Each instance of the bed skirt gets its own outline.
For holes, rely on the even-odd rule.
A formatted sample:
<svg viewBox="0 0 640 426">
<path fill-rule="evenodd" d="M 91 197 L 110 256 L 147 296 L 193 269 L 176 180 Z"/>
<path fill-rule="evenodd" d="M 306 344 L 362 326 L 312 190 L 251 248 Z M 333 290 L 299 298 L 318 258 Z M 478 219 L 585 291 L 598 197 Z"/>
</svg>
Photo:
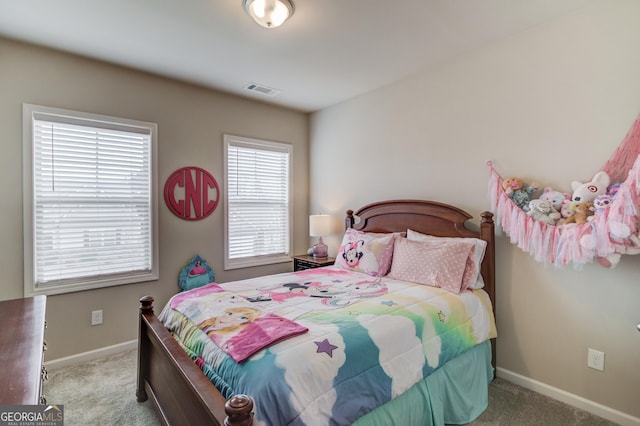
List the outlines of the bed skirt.
<svg viewBox="0 0 640 426">
<path fill-rule="evenodd" d="M 391 424 L 435 426 L 442 426 L 446 424 L 466 424 L 477 418 L 488 407 L 488 384 L 493 380 L 494 374 L 491 362 L 491 343 L 487 341 L 449 361 L 406 392 L 355 421 L 354 426 L 387 426 Z"/>
</svg>

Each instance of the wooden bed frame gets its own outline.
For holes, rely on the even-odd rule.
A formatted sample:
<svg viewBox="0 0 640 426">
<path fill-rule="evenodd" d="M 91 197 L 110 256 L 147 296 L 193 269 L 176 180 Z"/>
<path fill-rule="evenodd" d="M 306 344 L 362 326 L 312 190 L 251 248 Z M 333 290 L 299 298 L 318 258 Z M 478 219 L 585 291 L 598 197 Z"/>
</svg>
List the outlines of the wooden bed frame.
<svg viewBox="0 0 640 426">
<path fill-rule="evenodd" d="M 253 401 L 247 395 L 235 395 L 227 401 L 174 339 L 171 334 L 153 313 L 153 297 L 145 296 L 140 301 L 138 352 L 137 400 L 141 402 L 151 398 L 162 422 L 166 424 L 205 424 L 235 426 L 248 426 L 252 424 Z M 479 231 L 468 228 L 464 225 L 472 216 L 459 208 L 438 202 L 415 200 L 394 200 L 370 204 L 355 212 L 348 210 L 345 222 L 347 227 L 369 232 L 402 232 L 409 228 L 422 233 L 440 236 L 480 238 L 488 242 L 481 269 L 486 291 L 491 299 L 495 316 L 495 255 L 493 214 L 489 212 L 482 213 Z M 496 366 L 496 341 L 492 338 L 492 366 Z"/>
</svg>

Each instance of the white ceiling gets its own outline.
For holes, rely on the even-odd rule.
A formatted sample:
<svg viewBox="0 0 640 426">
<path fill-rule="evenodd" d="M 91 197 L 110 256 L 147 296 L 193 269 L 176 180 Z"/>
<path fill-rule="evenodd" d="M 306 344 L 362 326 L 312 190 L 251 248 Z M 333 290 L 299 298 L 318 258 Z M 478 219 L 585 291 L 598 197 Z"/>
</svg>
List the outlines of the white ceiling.
<svg viewBox="0 0 640 426">
<path fill-rule="evenodd" d="M 291 19 L 278 29 L 266 29 L 256 25 L 244 12 L 240 0 L 0 0 L 0 35 L 52 47 L 82 55 L 115 63 L 309 112 L 324 108 L 442 63 L 494 40 L 514 34 L 569 13 L 596 0 L 294 0 L 296 9 Z M 245 92 L 243 88 L 252 82 L 282 91 L 273 97 Z"/>
</svg>

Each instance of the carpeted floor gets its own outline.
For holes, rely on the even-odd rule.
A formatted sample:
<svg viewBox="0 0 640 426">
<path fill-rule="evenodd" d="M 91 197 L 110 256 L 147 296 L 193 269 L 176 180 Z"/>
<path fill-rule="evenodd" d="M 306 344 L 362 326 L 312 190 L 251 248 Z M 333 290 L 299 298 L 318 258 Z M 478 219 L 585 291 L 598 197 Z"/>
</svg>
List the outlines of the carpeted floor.
<svg viewBox="0 0 640 426">
<path fill-rule="evenodd" d="M 73 366 L 50 371 L 44 386 L 44 393 L 48 403 L 55 404 L 62 404 L 64 408 L 65 426 L 127 426 L 131 425 L 150 426 L 160 425 L 151 402 L 138 403 L 135 396 L 136 386 L 137 350 L 124 352 Z"/>
<path fill-rule="evenodd" d="M 489 385 L 489 406 L 482 415 L 468 425 L 477 426 L 501 425 L 518 426 L 615 426 L 616 424 L 542 395 L 509 382 L 498 378 Z"/>
<path fill-rule="evenodd" d="M 160 425 L 158 419 L 150 402 L 138 403 L 135 396 L 136 374 L 136 350 L 121 353 L 74 366 L 55 370 L 49 373 L 49 379 L 45 384 L 45 395 L 49 403 L 64 405 L 65 425 L 70 426 L 82 425 L 107 426 Z M 499 425 L 504 426 L 611 426 L 615 424 L 500 379 L 496 379 L 490 386 L 488 409 L 470 425 L 475 426 Z"/>
</svg>

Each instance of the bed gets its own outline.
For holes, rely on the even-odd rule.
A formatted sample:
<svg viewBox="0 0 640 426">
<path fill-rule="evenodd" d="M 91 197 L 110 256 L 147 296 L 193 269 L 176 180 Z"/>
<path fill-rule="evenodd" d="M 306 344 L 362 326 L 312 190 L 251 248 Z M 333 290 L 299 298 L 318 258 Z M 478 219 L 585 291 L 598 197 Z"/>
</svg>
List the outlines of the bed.
<svg viewBox="0 0 640 426">
<path fill-rule="evenodd" d="M 473 217 L 459 208 L 438 202 L 417 200 L 394 200 L 370 204 L 356 211 L 347 210 L 345 240 L 348 233 L 371 236 L 393 236 L 395 250 L 435 247 L 428 236 L 455 238 L 456 253 L 484 242 L 484 255 L 476 258 L 482 290 L 476 280 L 459 294 L 439 288 L 407 282 L 395 263 L 401 256 L 394 257 L 388 275 L 379 276 L 334 266 L 250 280 L 202 287 L 198 296 L 254 303 L 261 306 L 273 305 L 284 300 L 297 302 L 288 308 L 275 311 L 279 320 L 291 320 L 296 331 L 239 362 L 233 361 L 231 338 L 223 345 L 212 343 L 203 321 L 197 330 L 182 327 L 185 318 L 203 314 L 203 303 L 189 292 L 180 294 L 163 308 L 160 318 L 154 314 L 153 297 L 140 298 L 138 370 L 136 394 L 138 401 L 152 400 L 162 422 L 166 424 L 262 425 L 271 424 L 462 424 L 471 421 L 487 407 L 487 388 L 495 367 L 495 266 L 494 225 L 491 212 L 484 212 L 477 230 L 465 224 Z M 424 363 L 418 368 L 410 367 L 409 358 L 416 358 L 415 334 L 425 336 L 427 327 L 440 328 L 443 323 L 454 323 L 453 317 L 462 317 L 454 331 L 446 330 L 442 336 L 418 343 Z M 404 338 L 376 336 L 393 322 L 405 323 L 413 321 L 425 329 L 393 333 Z M 312 348 L 321 368 L 310 362 L 296 362 L 288 351 Z M 304 282 L 304 297 L 295 297 L 272 289 L 281 287 L 293 292 L 292 282 Z M 355 348 L 346 340 L 349 333 L 359 333 L 359 339 L 372 346 Z M 208 345 L 221 350 L 228 343 L 227 352 L 204 355 L 200 348 Z M 453 304 L 484 319 L 463 317 L 452 309 Z M 275 384 L 277 380 L 264 372 L 272 370 L 285 379 L 284 389 Z M 317 380 L 318 395 L 298 387 Z M 304 303 L 314 303 L 323 308 L 300 314 Z M 427 238 L 419 244 L 408 241 L 406 232 L 412 232 L 414 238 Z M 347 256 L 345 243 L 343 261 L 357 263 L 361 258 Z M 262 280 L 271 291 L 267 293 L 254 285 Z M 394 315 L 376 318 L 382 309 L 389 309 Z M 416 312 L 430 312 L 431 320 L 420 319 Z M 387 339 L 397 347 L 383 349 L 381 341 Z M 342 375 L 363 363 L 363 371 L 350 371 L 351 377 Z M 462 274 L 466 277 L 472 262 L 468 260 Z M 357 298 L 352 291 L 345 293 L 344 288 L 359 288 Z M 336 284 L 323 284 L 323 273 Z M 354 380 L 369 376 L 366 386 Z M 477 241 L 470 244 L 456 244 L 462 240 Z M 338 322 L 332 318 L 337 312 L 342 317 Z M 366 357 L 374 352 L 375 364 Z M 227 370 L 232 371 L 230 379 L 223 376 Z M 317 331 L 315 322 L 326 328 Z M 363 297 L 363 281 L 368 286 Z M 327 381 L 336 388 L 327 389 Z"/>
</svg>

